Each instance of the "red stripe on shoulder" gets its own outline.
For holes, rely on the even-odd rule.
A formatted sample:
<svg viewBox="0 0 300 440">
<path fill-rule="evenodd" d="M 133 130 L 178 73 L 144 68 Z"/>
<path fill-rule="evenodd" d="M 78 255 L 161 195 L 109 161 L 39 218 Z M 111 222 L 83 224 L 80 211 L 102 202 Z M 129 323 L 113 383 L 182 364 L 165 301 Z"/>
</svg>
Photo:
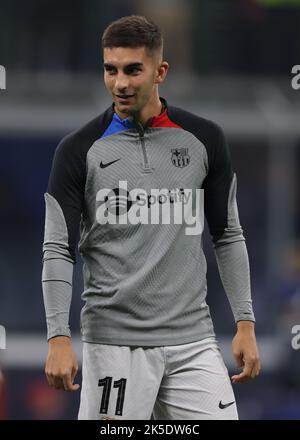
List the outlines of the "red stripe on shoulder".
<svg viewBox="0 0 300 440">
<path fill-rule="evenodd" d="M 169 115 L 168 117 L 167 109 L 166 109 L 158 116 L 154 116 L 151 120 L 149 127 L 153 128 L 166 127 L 179 128 L 183 128 L 170 120 Z"/>
</svg>

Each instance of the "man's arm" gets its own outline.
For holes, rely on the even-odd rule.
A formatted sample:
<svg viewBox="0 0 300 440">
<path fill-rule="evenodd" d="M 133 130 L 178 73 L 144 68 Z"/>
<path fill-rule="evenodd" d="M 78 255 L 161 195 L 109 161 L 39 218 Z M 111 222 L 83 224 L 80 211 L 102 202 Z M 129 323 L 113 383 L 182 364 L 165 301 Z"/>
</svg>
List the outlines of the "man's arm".
<svg viewBox="0 0 300 440">
<path fill-rule="evenodd" d="M 220 276 L 232 310 L 237 326 L 237 332 L 233 340 L 232 346 L 235 359 L 238 367 L 243 367 L 242 374 L 232 376 L 233 382 L 243 382 L 258 375 L 260 367 L 259 357 L 254 330 L 254 324 L 255 320 L 252 308 L 248 254 L 242 229 L 239 220 L 236 198 L 236 177 L 232 170 L 229 152 L 222 130 L 217 128 L 216 144 L 213 153 L 209 158 L 208 174 L 204 182 L 205 212 L 213 242 Z"/>
<path fill-rule="evenodd" d="M 42 278 L 43 294 L 47 325 L 48 353 L 45 370 L 49 385 L 59 389 L 74 391 L 80 387 L 72 384 L 78 368 L 76 357 L 71 344 L 71 335 L 69 327 L 69 315 L 72 293 L 72 286 L 73 266 L 76 262 L 75 255 L 80 219 L 83 206 L 84 176 L 84 164 L 75 147 L 76 138 L 72 135 L 64 138 L 57 148 L 53 162 L 47 190 L 45 197 L 46 209 L 45 232 L 43 248 L 43 267 Z"/>
</svg>

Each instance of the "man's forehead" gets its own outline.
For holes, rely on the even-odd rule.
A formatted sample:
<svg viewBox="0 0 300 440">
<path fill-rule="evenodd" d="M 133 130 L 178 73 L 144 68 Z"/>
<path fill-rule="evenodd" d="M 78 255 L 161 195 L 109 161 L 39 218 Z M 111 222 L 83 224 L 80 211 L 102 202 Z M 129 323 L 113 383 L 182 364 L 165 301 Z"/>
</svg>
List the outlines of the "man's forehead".
<svg viewBox="0 0 300 440">
<path fill-rule="evenodd" d="M 132 48 L 117 47 L 113 48 L 104 48 L 103 55 L 104 62 L 107 64 L 112 64 L 118 66 L 123 66 L 131 64 L 144 64 L 149 58 L 146 52 L 144 47 Z"/>
</svg>

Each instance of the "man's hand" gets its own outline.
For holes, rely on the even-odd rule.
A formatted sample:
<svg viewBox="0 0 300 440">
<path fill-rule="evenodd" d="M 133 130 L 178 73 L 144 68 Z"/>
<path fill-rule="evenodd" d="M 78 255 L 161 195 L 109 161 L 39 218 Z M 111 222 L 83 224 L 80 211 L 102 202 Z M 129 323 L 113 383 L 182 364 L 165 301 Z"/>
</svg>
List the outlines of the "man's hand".
<svg viewBox="0 0 300 440">
<path fill-rule="evenodd" d="M 49 340 L 49 347 L 47 359 L 46 361 L 45 372 L 49 386 L 53 386 L 57 389 L 62 389 L 66 391 L 75 391 L 80 388 L 80 384 L 73 384 L 74 379 L 78 370 L 77 358 L 72 346 L 70 337 L 65 336 L 57 336 Z"/>
<path fill-rule="evenodd" d="M 232 349 L 234 357 L 235 358 L 237 367 L 244 369 L 239 375 L 233 375 L 231 379 L 233 383 L 243 383 L 258 376 L 260 369 L 260 361 L 259 356 L 254 329 L 254 323 L 250 321 L 239 321 L 237 324 L 237 332 L 232 342 Z"/>
</svg>

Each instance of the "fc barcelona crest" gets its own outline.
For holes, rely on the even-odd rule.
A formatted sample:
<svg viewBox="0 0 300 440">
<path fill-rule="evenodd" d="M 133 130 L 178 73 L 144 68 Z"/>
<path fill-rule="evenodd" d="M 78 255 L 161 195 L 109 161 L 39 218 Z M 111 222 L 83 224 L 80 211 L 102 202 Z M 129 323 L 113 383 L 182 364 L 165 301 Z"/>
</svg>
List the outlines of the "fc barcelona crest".
<svg viewBox="0 0 300 440">
<path fill-rule="evenodd" d="M 171 149 L 172 154 L 171 157 L 172 162 L 174 166 L 181 168 L 185 167 L 189 164 L 190 160 L 190 156 L 188 153 L 188 148 L 177 148 L 175 149 Z"/>
</svg>

